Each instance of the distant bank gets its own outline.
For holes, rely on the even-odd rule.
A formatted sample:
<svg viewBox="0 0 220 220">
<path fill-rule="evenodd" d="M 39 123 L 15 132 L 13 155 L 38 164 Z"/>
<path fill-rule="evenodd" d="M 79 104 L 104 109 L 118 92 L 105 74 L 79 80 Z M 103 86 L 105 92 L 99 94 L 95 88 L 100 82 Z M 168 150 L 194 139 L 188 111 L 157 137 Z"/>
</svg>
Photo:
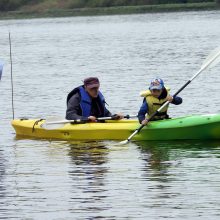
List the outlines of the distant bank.
<svg viewBox="0 0 220 220">
<path fill-rule="evenodd" d="M 216 2 L 204 2 L 200 3 L 194 3 L 172 4 L 165 4 L 149 5 L 127 6 L 104 7 L 83 8 L 71 9 L 48 9 L 41 11 L 32 11 L 24 10 L 10 11 L 0 12 L 0 19 L 19 19 L 32 18 L 55 17 L 59 17 L 82 16 L 88 16 L 105 15 L 109 15 L 132 14 L 149 13 L 164 12 L 174 12 L 183 11 L 216 10 L 220 10 L 220 4 L 216 4 Z"/>
</svg>

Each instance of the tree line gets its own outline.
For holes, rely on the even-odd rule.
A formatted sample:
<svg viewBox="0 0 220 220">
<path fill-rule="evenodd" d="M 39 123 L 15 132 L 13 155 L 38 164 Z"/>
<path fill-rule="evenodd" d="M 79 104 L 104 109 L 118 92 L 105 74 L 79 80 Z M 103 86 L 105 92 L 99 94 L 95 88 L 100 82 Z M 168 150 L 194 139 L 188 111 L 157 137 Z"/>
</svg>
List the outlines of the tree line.
<svg viewBox="0 0 220 220">
<path fill-rule="evenodd" d="M 122 6 L 126 6 L 145 5 L 163 4 L 182 3 L 188 3 L 211 2 L 215 1 L 220 4 L 220 0 L 64 0 L 53 0 L 53 7 L 63 9 L 61 8 L 67 9 L 80 8 L 89 7 L 87 8 L 100 7 L 105 7 Z M 0 0 L 0 11 L 9 11 L 18 10 L 22 7 L 26 6 L 30 7 L 39 4 L 44 4 L 45 8 L 50 8 L 51 0 Z"/>
</svg>

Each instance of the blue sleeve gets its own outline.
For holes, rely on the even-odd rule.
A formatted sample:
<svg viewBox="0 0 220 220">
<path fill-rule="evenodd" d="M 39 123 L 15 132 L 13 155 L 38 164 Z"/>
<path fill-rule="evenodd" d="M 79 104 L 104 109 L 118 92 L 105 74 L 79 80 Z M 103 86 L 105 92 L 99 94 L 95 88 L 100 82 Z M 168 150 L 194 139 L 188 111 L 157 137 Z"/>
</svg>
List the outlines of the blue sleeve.
<svg viewBox="0 0 220 220">
<path fill-rule="evenodd" d="M 172 104 L 177 105 L 181 104 L 182 102 L 182 98 L 181 97 L 175 96 L 173 99 Z"/>
<path fill-rule="evenodd" d="M 110 111 L 105 107 L 104 113 L 104 117 L 111 117 L 112 115 Z"/>
<path fill-rule="evenodd" d="M 141 106 L 139 111 L 138 114 L 138 119 L 140 123 L 145 119 L 145 115 L 147 114 L 148 110 L 148 106 L 145 98 L 142 105 L 143 106 Z"/>
</svg>

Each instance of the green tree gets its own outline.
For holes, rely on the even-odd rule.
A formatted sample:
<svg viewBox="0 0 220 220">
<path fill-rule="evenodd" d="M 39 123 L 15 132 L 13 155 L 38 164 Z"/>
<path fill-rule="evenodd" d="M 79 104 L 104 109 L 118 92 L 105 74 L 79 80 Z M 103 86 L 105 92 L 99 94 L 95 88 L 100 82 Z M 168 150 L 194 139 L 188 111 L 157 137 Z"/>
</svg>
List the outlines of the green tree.
<svg viewBox="0 0 220 220">
<path fill-rule="evenodd" d="M 16 10 L 20 7 L 28 3 L 37 2 L 39 2 L 39 0 L 30 0 L 32 1 L 28 0 L 1 0 L 0 3 L 0 11 L 11 11 Z"/>
</svg>

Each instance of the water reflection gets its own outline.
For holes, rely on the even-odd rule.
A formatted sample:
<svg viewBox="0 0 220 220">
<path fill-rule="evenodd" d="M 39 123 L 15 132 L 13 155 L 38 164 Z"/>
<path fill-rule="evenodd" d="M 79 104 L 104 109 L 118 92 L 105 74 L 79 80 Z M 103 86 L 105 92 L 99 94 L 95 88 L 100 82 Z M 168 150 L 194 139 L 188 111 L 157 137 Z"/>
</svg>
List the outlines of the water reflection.
<svg viewBox="0 0 220 220">
<path fill-rule="evenodd" d="M 218 209 L 216 205 L 218 201 L 214 195 L 219 191 L 219 180 L 218 176 L 219 172 L 220 145 L 220 141 L 203 142 L 197 141 L 178 141 L 160 142 L 151 141 L 147 142 L 136 142 L 139 148 L 141 158 L 144 162 L 142 169 L 143 180 L 148 184 L 148 195 L 150 198 L 150 205 L 145 206 L 151 209 L 172 210 L 178 217 L 178 210 L 181 210 L 186 213 L 194 213 L 194 210 L 198 210 L 195 215 L 199 215 L 199 211 L 203 215 L 207 215 L 203 209 L 204 205 L 208 207 L 214 205 L 216 210 Z M 170 214 L 168 210 L 162 214 L 161 218 L 170 218 Z M 215 200 L 211 205 L 206 201 L 211 201 Z M 215 215 L 215 213 L 211 211 L 210 214 Z"/>
<path fill-rule="evenodd" d="M 168 153 L 168 156 L 170 156 L 169 153 L 174 150 L 176 151 L 191 152 L 199 152 L 202 150 L 206 150 L 210 152 L 210 153 L 219 148 L 220 148 L 220 140 L 212 141 L 187 140 L 183 140 L 185 141 L 140 141 L 135 143 L 139 146 L 139 148 L 142 152 L 149 151 L 159 152 L 163 153 L 159 155 L 161 155 L 160 158 L 163 158 L 165 152 L 166 158 Z"/>
<path fill-rule="evenodd" d="M 77 165 L 99 165 L 103 164 L 107 162 L 107 158 L 106 155 L 107 155 L 109 150 L 105 145 L 100 142 L 95 142 L 97 141 L 91 142 L 80 142 L 74 141 L 76 142 L 71 142 L 69 145 L 70 148 L 69 155 L 72 159 L 73 163 L 74 163 Z"/>
<path fill-rule="evenodd" d="M 102 200 L 108 197 L 105 187 L 105 176 L 108 171 L 107 162 L 107 156 L 109 149 L 103 144 L 99 142 L 73 142 L 69 144 L 70 149 L 68 155 L 70 156 L 72 165 L 69 170 L 69 173 L 72 179 L 73 183 L 73 189 L 75 196 L 71 198 L 74 203 L 78 202 L 79 204 L 77 208 L 74 208 L 74 212 L 83 212 L 87 213 L 85 220 L 86 219 L 98 219 L 102 218 L 99 213 L 109 208 L 106 206 L 101 206 Z"/>
<path fill-rule="evenodd" d="M 187 158 L 195 158 L 195 159 L 212 157 L 220 158 L 220 141 L 168 141 L 164 142 L 160 141 L 141 141 L 136 143 L 138 146 L 141 153 L 142 160 L 146 161 L 145 162 L 145 166 L 143 169 L 145 170 L 146 178 L 150 178 L 152 180 L 161 181 L 163 182 L 172 180 L 173 174 L 169 171 L 175 167 L 181 166 L 182 159 Z"/>
</svg>

